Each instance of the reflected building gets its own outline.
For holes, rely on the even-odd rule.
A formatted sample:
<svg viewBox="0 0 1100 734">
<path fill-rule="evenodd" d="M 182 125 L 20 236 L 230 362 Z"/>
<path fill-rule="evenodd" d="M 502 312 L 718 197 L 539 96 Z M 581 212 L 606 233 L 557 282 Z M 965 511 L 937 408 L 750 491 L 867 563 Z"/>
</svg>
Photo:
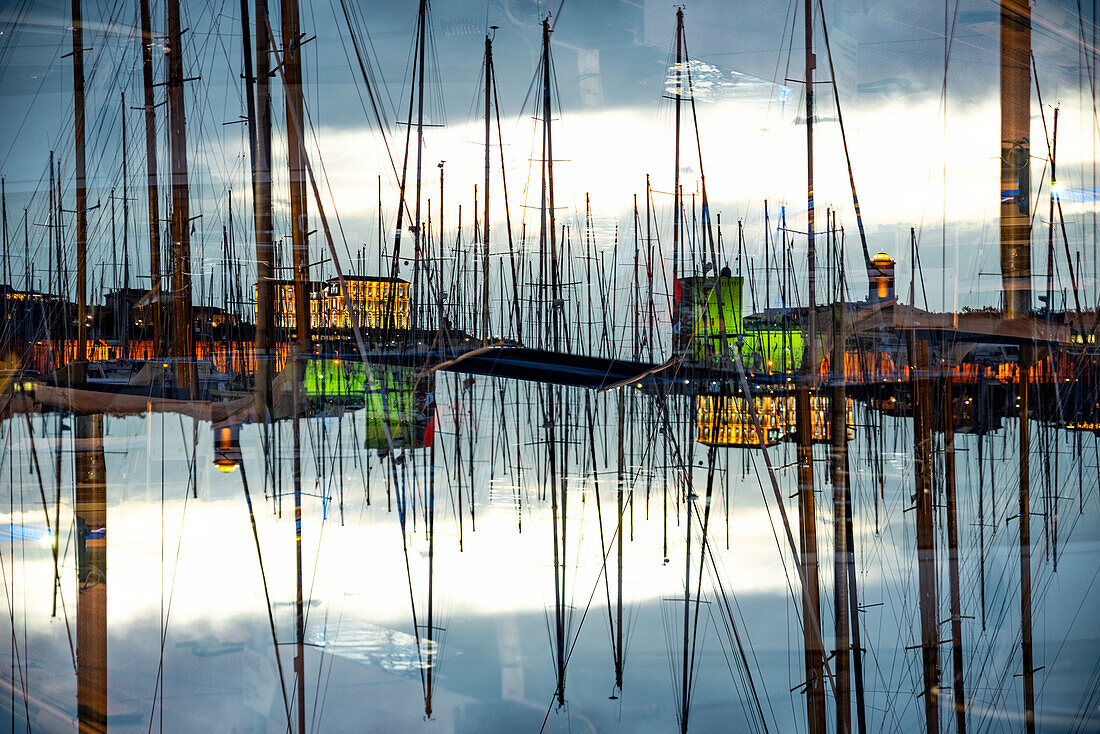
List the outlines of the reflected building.
<svg viewBox="0 0 1100 734">
<path fill-rule="evenodd" d="M 223 473 L 230 473 L 235 471 L 240 467 L 242 460 L 242 454 L 240 442 L 240 422 L 226 425 L 213 425 L 214 443 L 214 466 Z"/>
<path fill-rule="evenodd" d="M 744 397 L 725 395 L 701 395 L 696 397 L 697 441 L 708 446 L 744 448 L 775 445 L 796 435 L 795 400 L 794 395 L 759 395 L 753 398 L 753 403 L 763 436 L 763 442 L 756 432 L 748 402 Z M 830 399 L 825 396 L 811 396 L 812 442 L 825 443 L 830 441 Z M 854 438 L 853 401 L 848 397 L 845 409 L 849 440 Z"/>
<path fill-rule="evenodd" d="M 392 439 L 394 448 L 423 448 L 431 445 L 434 432 L 435 408 L 435 372 L 422 373 L 418 368 L 377 364 L 370 364 L 366 373 L 363 361 L 334 358 L 309 360 L 306 365 L 303 387 L 314 408 L 322 411 L 331 406 L 351 408 L 365 407 L 366 423 L 365 448 L 387 450 Z"/>
<path fill-rule="evenodd" d="M 436 403 L 435 398 L 435 372 L 423 374 L 416 368 L 371 365 L 371 379 L 365 387 L 364 400 L 366 411 L 366 428 L 365 449 L 387 450 L 392 442 L 394 448 L 416 449 L 431 446 L 434 436 Z"/>
</svg>

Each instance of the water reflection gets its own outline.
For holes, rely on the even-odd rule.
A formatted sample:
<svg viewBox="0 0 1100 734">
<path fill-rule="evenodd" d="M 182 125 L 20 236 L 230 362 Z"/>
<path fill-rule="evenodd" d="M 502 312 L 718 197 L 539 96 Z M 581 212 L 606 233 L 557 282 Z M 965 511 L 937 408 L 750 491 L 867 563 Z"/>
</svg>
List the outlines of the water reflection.
<svg viewBox="0 0 1100 734">
<path fill-rule="evenodd" d="M 663 396 L 642 388 L 603 392 L 496 378 L 423 375 L 396 367 L 358 402 L 319 400 L 316 415 L 300 419 L 302 621 L 296 621 L 296 528 L 286 500 L 292 491 L 293 439 L 288 423 L 194 421 L 171 413 L 9 416 L 4 423 L 11 492 L 5 560 L 12 611 L 8 707 L 16 729 L 57 730 L 66 719 L 86 730 L 208 729 L 273 730 L 296 724 L 302 700 L 306 719 L 340 731 L 369 716 L 383 730 L 508 731 L 584 727 L 599 731 L 669 730 L 688 715 L 692 730 L 760 725 L 787 731 L 805 720 L 799 580 L 758 443 L 705 440 L 730 433 L 746 415 L 744 398 L 711 393 Z M 1015 730 L 1020 716 L 1012 695 L 1019 637 L 1014 442 L 1018 440 L 1012 385 L 956 383 L 944 402 L 955 407 L 954 454 L 945 443 L 943 413 L 912 422 L 908 385 L 855 397 L 845 415 L 850 472 L 853 618 L 865 656 L 864 705 L 875 729 L 912 729 L 931 713 L 921 698 L 923 649 L 943 711 L 953 707 L 945 620 L 958 617 L 970 724 L 994 730 Z M 1083 617 L 1097 602 L 1087 581 L 1093 574 L 1096 436 L 1050 416 L 1033 422 L 1035 641 L 1040 720 L 1056 730 L 1071 722 L 1097 643 Z M 816 521 L 824 665 L 833 669 L 833 566 L 822 553 L 835 544 L 833 502 L 818 501 Z M 793 487 L 798 462 L 788 431 L 771 414 L 790 405 L 782 395 L 755 399 L 757 420 L 767 419 L 769 461 L 783 487 Z M 813 482 L 825 487 L 828 471 L 827 432 L 813 448 Z M 957 553 L 946 553 L 948 490 L 955 493 Z M 954 489 L 937 478 L 951 455 L 957 463 Z M 292 666 L 286 652 L 300 631 L 302 661 Z M 949 578 L 949 562 L 958 562 L 958 615 Z M 913 486 L 930 499 L 913 510 Z M 829 711 L 835 704 L 833 687 L 822 689 Z M 785 498 L 786 512 L 798 518 L 795 498 Z"/>
</svg>

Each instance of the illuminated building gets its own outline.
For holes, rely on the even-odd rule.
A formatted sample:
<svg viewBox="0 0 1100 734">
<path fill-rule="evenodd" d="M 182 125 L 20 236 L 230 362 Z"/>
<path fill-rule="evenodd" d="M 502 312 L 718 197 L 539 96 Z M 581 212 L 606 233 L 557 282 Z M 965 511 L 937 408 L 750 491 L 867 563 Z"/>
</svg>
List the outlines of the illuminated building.
<svg viewBox="0 0 1100 734">
<path fill-rule="evenodd" d="M 732 276 L 728 268 L 723 268 L 717 280 L 712 277 L 694 277 L 680 278 L 677 283 L 678 291 L 676 320 L 673 325 L 674 337 L 674 348 L 677 354 L 685 354 L 689 360 L 696 362 L 712 361 L 724 354 L 726 347 L 732 348 L 737 335 L 742 331 L 741 311 L 743 278 Z"/>
<path fill-rule="evenodd" d="M 410 282 L 399 278 L 345 276 L 344 280 L 352 308 L 357 318 L 359 328 L 377 329 L 385 328 L 408 329 L 410 317 Z M 326 326 L 334 328 L 351 328 L 349 309 L 339 279 L 335 278 L 326 282 L 324 295 Z"/>
<path fill-rule="evenodd" d="M 224 473 L 229 473 L 234 471 L 241 465 L 242 457 L 239 434 L 240 430 L 240 423 L 226 425 L 214 426 L 214 464 L 218 470 Z"/>
<path fill-rule="evenodd" d="M 895 286 L 895 262 L 888 254 L 880 252 L 869 261 L 867 266 L 869 286 L 868 301 L 872 303 L 891 303 L 896 301 Z"/>
<path fill-rule="evenodd" d="M 294 280 L 273 280 L 274 296 L 274 324 L 276 328 L 296 329 L 296 315 L 294 303 Z M 323 295 L 325 288 L 323 282 L 311 281 L 307 283 L 310 314 L 310 323 L 312 330 L 325 326 L 323 309 L 324 305 Z M 258 296 L 256 284 L 253 285 L 254 313 L 258 321 Z"/>
<path fill-rule="evenodd" d="M 769 374 L 792 372 L 802 365 L 804 349 L 804 337 L 801 329 L 790 324 L 791 320 L 782 315 L 776 318 L 765 316 L 752 316 L 745 318 L 743 340 L 741 352 L 746 369 Z"/>
<path fill-rule="evenodd" d="M 326 404 L 361 405 L 365 408 L 366 434 L 364 445 L 367 449 L 387 450 L 391 443 L 396 448 L 412 449 L 430 446 L 434 435 L 435 401 L 435 376 L 433 372 L 422 374 L 419 369 L 375 364 L 370 366 L 369 379 L 360 360 L 322 359 L 309 359 L 306 365 L 303 386 L 311 402 L 318 407 Z"/>
<path fill-rule="evenodd" d="M 697 441 L 706 445 L 728 447 L 756 447 L 761 443 L 755 429 L 746 399 L 738 396 L 716 396 L 702 395 L 696 397 Z M 793 395 L 772 396 L 759 394 L 753 399 L 756 413 L 762 430 L 765 445 L 770 446 L 796 435 L 795 399 Z M 811 413 L 812 441 L 825 442 L 830 441 L 829 399 L 824 396 L 811 396 Z M 852 399 L 847 398 L 846 417 L 849 439 L 854 439 Z"/>
</svg>

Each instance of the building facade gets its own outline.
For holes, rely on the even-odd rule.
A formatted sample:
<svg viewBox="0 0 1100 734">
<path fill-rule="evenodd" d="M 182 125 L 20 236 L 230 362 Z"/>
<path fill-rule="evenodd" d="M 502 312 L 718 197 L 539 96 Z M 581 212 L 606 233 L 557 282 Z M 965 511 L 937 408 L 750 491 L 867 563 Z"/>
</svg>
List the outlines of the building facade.
<svg viewBox="0 0 1100 734">
<path fill-rule="evenodd" d="M 351 312 L 355 314 L 360 328 L 375 329 L 387 328 L 408 329 L 410 321 L 410 282 L 399 278 L 366 277 L 348 276 L 344 278 L 348 294 L 347 302 L 338 278 L 327 280 L 324 294 L 326 326 L 340 329 L 351 328 Z"/>
</svg>

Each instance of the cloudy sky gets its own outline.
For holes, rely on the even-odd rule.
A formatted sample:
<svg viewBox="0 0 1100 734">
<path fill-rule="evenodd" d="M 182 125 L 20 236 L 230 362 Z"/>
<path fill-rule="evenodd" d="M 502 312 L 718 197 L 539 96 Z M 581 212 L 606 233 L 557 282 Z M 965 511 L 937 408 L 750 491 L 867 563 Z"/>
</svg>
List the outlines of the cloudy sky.
<svg viewBox="0 0 1100 734">
<path fill-rule="evenodd" d="M 580 228 L 586 194 L 590 194 L 601 248 L 610 248 L 616 223 L 622 237 L 632 237 L 630 207 L 651 174 L 659 227 L 670 228 L 673 167 L 673 103 L 666 97 L 674 51 L 675 4 L 662 2 L 543 3 L 524 0 L 457 1 L 432 4 L 424 166 L 425 192 L 438 219 L 438 163 L 446 160 L 446 229 L 457 225 L 460 203 L 468 233 L 476 183 L 483 177 L 481 115 L 482 55 L 486 30 L 493 24 L 505 167 L 513 226 L 538 227 L 539 178 L 539 134 L 532 88 L 540 47 L 540 19 L 553 12 L 555 175 L 560 218 Z M 987 0 L 929 3 L 846 1 L 824 4 L 851 155 L 872 251 L 887 250 L 899 259 L 899 279 L 909 280 L 909 227 L 917 228 L 930 306 L 993 305 L 998 296 L 997 257 L 999 110 L 998 96 L 999 6 Z M 786 204 L 790 229 L 805 230 L 805 145 L 801 3 L 702 1 L 685 6 L 686 35 L 698 101 L 698 124 L 709 197 L 726 224 L 744 219 L 748 253 L 763 257 L 763 200 Z M 311 156 L 350 249 L 376 244 L 379 175 L 387 230 L 396 210 L 395 181 L 352 48 L 353 35 L 364 51 L 389 123 L 388 138 L 400 157 L 408 99 L 417 3 L 347 2 L 350 29 L 339 0 L 320 0 L 302 7 Z M 44 267 L 47 163 L 51 148 L 60 158 L 67 208 L 73 208 L 71 66 L 68 3 L 8 3 L 0 13 L 0 90 L 5 108 L 0 125 L 0 168 L 7 180 L 10 228 L 16 233 L 29 206 L 31 259 Z M 235 238 L 244 253 L 248 242 L 248 163 L 243 100 L 239 2 L 184 2 L 185 48 L 188 84 L 188 127 L 196 258 L 216 258 L 233 189 Z M 141 95 L 136 3 L 86 2 L 90 197 L 103 205 L 90 215 L 92 257 L 97 263 L 111 260 L 110 191 L 123 195 L 121 127 L 127 125 L 131 200 L 130 246 L 137 268 L 145 267 L 144 144 L 140 112 L 130 108 Z M 1073 193 L 1093 186 L 1096 135 L 1086 53 L 1094 32 L 1089 2 L 1080 18 L 1076 2 L 1036 2 L 1033 41 L 1043 108 L 1033 85 L 1033 180 L 1039 205 L 1035 220 L 1035 271 L 1045 272 L 1046 202 L 1044 125 L 1059 105 L 1059 181 Z M 817 85 L 817 205 L 838 207 L 838 222 L 854 234 L 855 225 L 831 86 Z M 1081 251 L 1086 293 L 1095 294 L 1094 203 L 1088 194 L 1064 201 L 1071 249 Z M 700 167 L 689 117 L 685 117 L 681 179 L 685 192 L 698 190 Z M 493 247 L 503 247 L 504 205 L 498 169 L 492 191 Z M 276 152 L 283 158 L 285 123 L 276 82 Z M 818 21 L 818 80 L 829 80 L 828 62 Z M 285 174 L 278 173 L 275 190 L 285 226 Z M 164 4 L 154 2 L 154 26 L 163 29 Z M 849 266 L 859 267 L 858 245 L 851 239 Z M 168 136 L 161 106 L 159 123 L 162 152 Z"/>
</svg>

